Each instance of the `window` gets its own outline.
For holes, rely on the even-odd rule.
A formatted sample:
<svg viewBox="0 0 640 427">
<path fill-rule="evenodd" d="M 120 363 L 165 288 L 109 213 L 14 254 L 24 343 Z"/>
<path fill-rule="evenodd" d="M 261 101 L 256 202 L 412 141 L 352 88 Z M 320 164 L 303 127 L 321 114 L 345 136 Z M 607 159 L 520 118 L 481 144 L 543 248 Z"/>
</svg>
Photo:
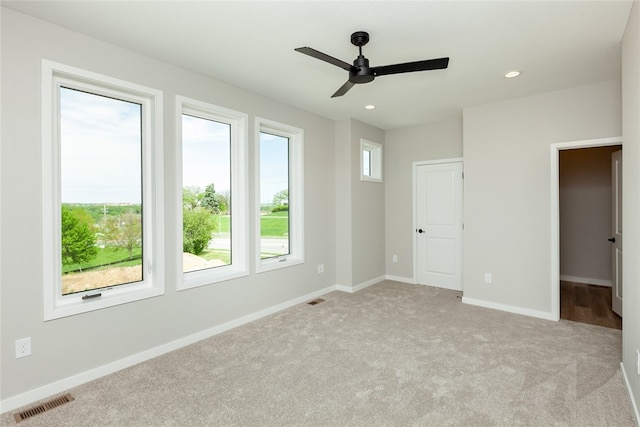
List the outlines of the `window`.
<svg viewBox="0 0 640 427">
<path fill-rule="evenodd" d="M 161 243 L 162 229 L 162 173 L 161 92 L 148 88 L 43 60 L 43 233 L 45 321 L 162 294 L 164 290 Z"/>
<path fill-rule="evenodd" d="M 372 158 L 370 150 L 366 149 L 362 151 L 362 175 L 367 177 L 371 177 L 371 162 Z"/>
<path fill-rule="evenodd" d="M 366 181 L 382 182 L 382 145 L 377 143 L 361 139 L 361 180 Z"/>
<path fill-rule="evenodd" d="M 246 166 L 247 144 L 247 118 L 245 114 L 183 97 L 177 97 L 179 117 L 177 126 L 181 150 L 180 163 L 178 169 L 182 174 L 178 206 L 181 206 L 178 225 L 179 258 L 177 265 L 181 265 L 178 289 L 183 289 L 204 285 L 248 274 L 247 231 L 247 170 Z"/>
<path fill-rule="evenodd" d="M 257 239 L 258 273 L 303 262 L 303 176 L 302 172 L 303 158 L 303 130 L 262 119 L 257 119 L 256 127 L 257 131 L 257 167 L 258 209 L 257 228 L 259 235 Z"/>
</svg>

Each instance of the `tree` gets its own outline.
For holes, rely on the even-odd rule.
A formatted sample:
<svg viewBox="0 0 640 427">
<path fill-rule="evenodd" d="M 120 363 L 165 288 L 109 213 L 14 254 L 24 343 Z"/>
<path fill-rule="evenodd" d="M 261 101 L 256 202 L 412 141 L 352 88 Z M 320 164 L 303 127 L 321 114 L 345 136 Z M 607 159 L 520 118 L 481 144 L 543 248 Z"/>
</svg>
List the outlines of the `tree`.
<svg viewBox="0 0 640 427">
<path fill-rule="evenodd" d="M 62 206 L 61 213 L 61 244 L 62 264 L 67 265 L 78 264 L 89 261 L 97 256 L 96 238 L 94 234 L 87 223 L 81 220 L 66 206 Z"/>
<path fill-rule="evenodd" d="M 142 228 L 141 215 L 137 214 L 132 211 L 129 211 L 117 216 L 112 216 L 107 219 L 104 230 L 106 241 L 113 247 L 127 249 L 129 253 L 129 259 L 133 259 L 133 249 L 141 246 L 142 242 Z"/>
<path fill-rule="evenodd" d="M 81 207 L 76 207 L 71 210 L 72 215 L 77 218 L 79 222 L 86 224 L 90 231 L 95 232 L 97 227 L 95 226 L 96 222 L 93 216 L 85 208 Z"/>
<path fill-rule="evenodd" d="M 194 209 L 201 206 L 202 200 L 204 194 L 201 188 L 196 186 L 187 186 L 183 188 L 183 204 L 184 208 L 189 209 Z"/>
<path fill-rule="evenodd" d="M 183 251 L 198 255 L 202 253 L 208 246 L 213 234 L 217 228 L 217 222 L 214 215 L 220 213 L 220 208 L 216 196 L 214 184 L 209 184 L 204 191 L 198 187 L 187 187 L 183 188 Z"/>
<path fill-rule="evenodd" d="M 229 214 L 230 204 L 231 203 L 229 190 L 226 190 L 215 194 L 218 199 L 218 201 L 220 209 L 220 213 L 223 214 Z"/>
<path fill-rule="evenodd" d="M 221 210 L 220 201 L 215 191 L 215 187 L 213 183 L 208 185 L 205 189 L 201 199 L 201 206 L 207 209 L 211 212 L 215 214 L 219 214 Z"/>
<path fill-rule="evenodd" d="M 183 208 L 183 251 L 197 255 L 203 252 L 207 247 L 212 238 L 212 234 L 217 228 L 214 218 L 210 211 L 202 207 L 198 207 L 194 209 Z"/>
<path fill-rule="evenodd" d="M 273 205 L 272 212 L 288 210 L 288 202 L 289 198 L 288 193 L 288 189 L 284 189 L 274 194 L 272 204 Z"/>
</svg>

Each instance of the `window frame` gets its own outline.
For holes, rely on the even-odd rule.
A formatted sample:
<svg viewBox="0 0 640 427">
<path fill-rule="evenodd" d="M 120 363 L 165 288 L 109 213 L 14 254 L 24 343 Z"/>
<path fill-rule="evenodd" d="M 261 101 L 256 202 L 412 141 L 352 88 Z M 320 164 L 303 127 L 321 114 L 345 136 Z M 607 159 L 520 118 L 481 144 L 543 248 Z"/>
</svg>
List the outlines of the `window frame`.
<svg viewBox="0 0 640 427">
<path fill-rule="evenodd" d="M 164 266 L 163 149 L 162 116 L 162 91 L 96 73 L 42 59 L 42 202 L 44 321 L 51 320 L 92 311 L 161 295 L 165 293 Z M 60 86 L 141 104 L 142 147 L 142 210 L 143 232 L 143 281 L 63 295 L 62 296 L 61 277 L 61 172 L 60 155 L 61 151 L 60 130 Z M 87 294 L 101 296 L 85 299 L 81 298 Z"/>
<path fill-rule="evenodd" d="M 257 273 L 261 273 L 304 263 L 304 133 L 302 129 L 262 118 L 256 116 L 255 123 L 255 185 L 256 203 L 255 216 L 256 249 L 255 260 Z M 260 255 L 261 251 L 260 190 L 261 186 L 260 177 L 260 136 L 262 132 L 284 137 L 289 139 L 289 198 L 288 202 L 289 210 L 289 254 L 262 259 Z"/>
<path fill-rule="evenodd" d="M 209 103 L 181 96 L 176 96 L 176 161 L 177 189 L 176 193 L 177 219 L 176 226 L 177 252 L 177 290 L 180 291 L 249 275 L 248 198 L 248 169 L 247 164 L 248 148 L 248 115 Z M 186 114 L 231 125 L 231 145 L 230 149 L 231 159 L 231 238 L 232 257 L 231 264 L 213 268 L 183 272 L 183 260 L 182 256 L 183 238 L 182 188 L 183 190 L 182 115 Z"/>
<path fill-rule="evenodd" d="M 361 181 L 379 182 L 383 182 L 383 145 L 366 139 L 360 139 L 360 169 Z M 364 164 L 364 152 L 370 152 L 370 175 L 365 175 Z"/>
</svg>

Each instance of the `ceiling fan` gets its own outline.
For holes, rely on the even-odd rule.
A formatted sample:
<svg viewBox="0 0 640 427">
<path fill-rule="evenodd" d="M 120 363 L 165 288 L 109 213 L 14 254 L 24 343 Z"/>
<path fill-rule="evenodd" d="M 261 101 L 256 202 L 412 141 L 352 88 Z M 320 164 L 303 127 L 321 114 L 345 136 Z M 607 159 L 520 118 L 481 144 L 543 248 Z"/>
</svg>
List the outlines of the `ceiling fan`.
<svg viewBox="0 0 640 427">
<path fill-rule="evenodd" d="M 351 43 L 359 48 L 359 56 L 353 61 L 353 65 L 335 58 L 309 47 L 304 47 L 296 48 L 295 51 L 302 53 L 337 66 L 349 72 L 349 79 L 332 96 L 332 98 L 342 96 L 348 92 L 355 84 L 367 83 L 373 81 L 375 77 L 379 76 L 419 71 L 424 71 L 440 69 L 447 69 L 449 60 L 447 57 L 397 64 L 375 67 L 369 67 L 369 60 L 362 53 L 362 46 L 366 45 L 369 41 L 369 33 L 362 31 L 358 31 L 351 34 Z"/>
</svg>

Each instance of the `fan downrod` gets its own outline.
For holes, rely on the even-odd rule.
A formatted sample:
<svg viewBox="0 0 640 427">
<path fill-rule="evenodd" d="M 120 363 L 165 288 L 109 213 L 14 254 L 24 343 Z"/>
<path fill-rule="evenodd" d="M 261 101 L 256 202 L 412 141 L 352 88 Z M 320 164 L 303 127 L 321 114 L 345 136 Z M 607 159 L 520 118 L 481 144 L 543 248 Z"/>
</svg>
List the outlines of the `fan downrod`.
<svg viewBox="0 0 640 427">
<path fill-rule="evenodd" d="M 365 45 L 369 42 L 369 35 L 367 32 L 363 31 L 357 31 L 359 32 L 354 32 L 351 36 L 351 43 L 356 46 L 361 47 Z"/>
</svg>

